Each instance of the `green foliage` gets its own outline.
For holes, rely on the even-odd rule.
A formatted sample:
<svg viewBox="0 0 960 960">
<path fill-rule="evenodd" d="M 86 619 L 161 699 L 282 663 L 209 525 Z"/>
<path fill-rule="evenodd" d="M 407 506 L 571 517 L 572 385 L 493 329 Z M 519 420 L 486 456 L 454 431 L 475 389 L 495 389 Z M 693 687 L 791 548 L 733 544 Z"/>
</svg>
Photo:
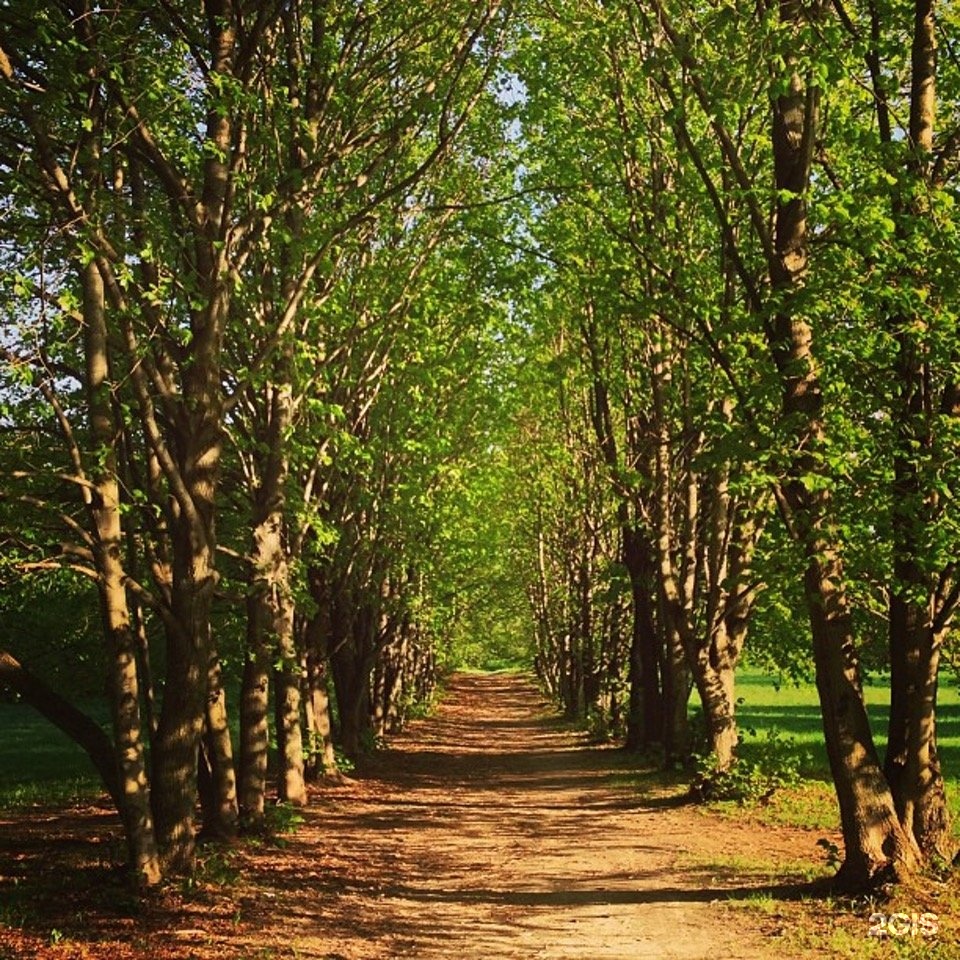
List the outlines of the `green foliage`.
<svg viewBox="0 0 960 960">
<path fill-rule="evenodd" d="M 370 728 L 365 728 L 362 732 L 360 740 L 359 748 L 361 756 L 370 756 L 386 748 L 386 742 L 385 738 Z"/>
<path fill-rule="evenodd" d="M 346 775 L 352 774 L 356 769 L 356 765 L 354 761 L 346 755 L 340 746 L 335 746 L 335 757 L 337 770 Z"/>
<path fill-rule="evenodd" d="M 191 874 L 183 879 L 180 889 L 184 894 L 198 896 L 210 888 L 220 888 L 235 885 L 241 877 L 241 871 L 237 862 L 238 852 L 211 845 L 201 850 L 197 857 L 195 868 Z"/>
<path fill-rule="evenodd" d="M 104 663 L 103 646 L 97 642 L 102 629 L 95 591 L 89 581 L 65 568 L 53 574 L 19 576 L 15 571 L 18 559 L 15 554 L 9 554 L 0 563 L 0 647 L 11 651 L 25 667 L 59 689 L 69 689 L 72 696 L 90 699 L 102 695 Z M 0 503 L 0 512 L 10 506 Z M 42 550 L 48 545 L 37 545 Z"/>
<path fill-rule="evenodd" d="M 697 757 L 697 774 L 690 790 L 702 800 L 735 800 L 745 804 L 769 800 L 777 790 L 802 783 L 802 770 L 810 764 L 810 755 L 800 751 L 792 737 L 786 737 L 775 727 L 771 727 L 759 734 L 755 731 L 748 731 L 748 736 L 755 738 L 750 759 L 737 758 L 729 769 L 721 771 L 717 768 L 715 755 Z"/>
<path fill-rule="evenodd" d="M 265 806 L 265 827 L 268 834 L 275 838 L 295 833 L 304 822 L 304 815 L 300 809 L 288 803 L 275 803 Z"/>
</svg>

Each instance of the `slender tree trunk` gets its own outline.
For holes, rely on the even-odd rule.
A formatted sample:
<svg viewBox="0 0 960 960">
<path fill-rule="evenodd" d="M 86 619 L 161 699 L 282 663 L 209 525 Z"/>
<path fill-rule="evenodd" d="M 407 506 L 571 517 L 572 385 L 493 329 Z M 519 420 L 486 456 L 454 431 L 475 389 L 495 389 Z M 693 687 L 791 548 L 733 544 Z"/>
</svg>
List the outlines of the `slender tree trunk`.
<svg viewBox="0 0 960 960">
<path fill-rule="evenodd" d="M 760 509 L 736 504 L 729 494 L 729 468 L 725 466 L 705 478 L 703 498 L 705 502 L 706 547 L 704 565 L 706 569 L 706 600 L 703 628 L 690 652 L 690 664 L 699 694 L 717 770 L 726 771 L 733 765 L 738 738 L 735 710 L 735 673 L 745 642 L 756 589 L 749 581 L 750 568 L 761 525 L 757 518 Z M 742 521 L 737 514 L 745 511 L 747 515 Z"/>
<path fill-rule="evenodd" d="M 193 643 L 168 635 L 167 667 L 161 715 L 152 755 L 153 777 L 153 807 L 157 834 L 166 870 L 172 873 L 189 872 L 193 867 L 195 840 L 194 810 L 198 795 L 197 775 L 199 752 L 205 717 L 208 655 L 201 662 Z"/>
<path fill-rule="evenodd" d="M 132 626 L 136 638 L 138 675 L 144 706 L 144 717 L 151 742 L 156 732 L 157 722 L 156 694 L 151 663 L 150 646 L 143 606 L 134 600 L 131 604 Z"/>
<path fill-rule="evenodd" d="M 287 597 L 283 603 L 283 633 L 278 637 L 281 659 L 275 677 L 278 752 L 280 757 L 281 770 L 279 789 L 281 800 L 296 806 L 302 806 L 308 803 L 304 771 L 304 758 L 301 715 L 301 682 L 300 657 L 295 645 L 292 601 Z"/>
<path fill-rule="evenodd" d="M 687 567 L 677 570 L 673 513 L 674 475 L 671 463 L 672 452 L 667 407 L 666 388 L 673 375 L 668 338 L 665 331 L 661 331 L 653 358 L 651 380 L 657 442 L 655 456 L 656 497 L 655 501 L 656 545 L 660 607 L 665 647 L 664 700 L 664 744 L 665 762 L 669 767 L 685 759 L 689 751 L 687 707 L 691 684 L 686 652 L 689 645 L 688 606 L 692 599 L 688 596 Z M 684 479 L 684 491 L 688 496 L 695 483 L 691 476 Z M 683 563 L 687 563 L 685 550 Z"/>
<path fill-rule="evenodd" d="M 209 761 L 211 777 L 211 803 L 205 811 L 203 830 L 220 838 L 230 838 L 236 835 L 239 820 L 237 790 L 232 741 L 228 722 L 225 691 L 222 682 L 222 672 L 219 657 L 213 657 L 209 666 L 204 741 L 205 752 Z"/>
<path fill-rule="evenodd" d="M 662 669 L 660 647 L 651 597 L 654 560 L 645 546 L 640 533 L 628 525 L 623 528 L 624 546 L 624 561 L 631 580 L 632 624 L 628 678 L 629 686 L 629 711 L 627 725 L 626 749 L 634 751 L 663 740 L 663 697 L 661 685 Z"/>
<path fill-rule="evenodd" d="M 239 787 L 238 795 L 241 823 L 245 828 L 256 830 L 262 828 L 264 821 L 269 749 L 269 651 L 263 643 L 264 637 L 261 625 L 255 623 L 256 613 L 250 611 L 251 606 L 260 603 L 251 596 L 248 600 L 248 648 L 242 676 L 240 716 Z"/>
<path fill-rule="evenodd" d="M 805 581 L 807 605 L 810 612 L 816 670 L 816 680 L 822 711 L 827 751 L 840 808 L 845 854 L 838 879 L 842 885 L 854 889 L 870 886 L 893 873 L 914 868 L 918 852 L 911 836 L 902 829 L 876 752 L 863 699 L 849 610 L 842 588 L 843 570 L 833 546 L 820 542 L 817 553 L 810 557 Z"/>
<path fill-rule="evenodd" d="M 889 641 L 891 666 L 891 705 L 885 768 L 902 826 L 912 833 L 925 857 L 952 858 L 954 846 L 944 783 L 936 744 L 936 706 L 940 652 L 950 617 L 938 602 L 944 593 L 937 585 L 951 579 L 944 570 L 939 577 L 923 569 L 922 557 L 929 548 L 930 533 L 937 521 L 938 497 L 921 478 L 926 466 L 940 457 L 935 434 L 938 416 L 954 417 L 948 397 L 952 392 L 952 376 L 948 376 L 943 403 L 938 404 L 933 394 L 933 379 L 926 341 L 928 324 L 922 317 L 897 315 L 890 322 L 899 349 L 895 374 L 901 390 L 894 415 L 898 447 L 894 465 L 893 498 L 894 581 L 890 591 Z M 923 183 L 924 189 L 905 200 L 895 198 L 899 241 L 907 250 L 911 231 L 902 224 L 926 214 L 923 205 L 934 188 L 930 178 L 936 109 L 936 26 L 933 0 L 918 0 L 914 6 L 907 175 L 909 184 Z"/>
<path fill-rule="evenodd" d="M 374 614 L 361 602 L 350 619 L 344 616 L 344 605 L 350 601 L 343 597 L 334 602 L 334 624 L 331 661 L 340 725 L 341 745 L 346 755 L 352 759 L 359 757 L 371 730 L 371 717 L 369 693 L 369 678 L 373 663 L 369 650 L 370 634 Z"/>
<path fill-rule="evenodd" d="M 222 442 L 220 404 L 219 335 L 216 344 L 207 343 L 185 375 L 184 404 L 180 433 L 178 472 L 183 484 L 182 501 L 171 522 L 172 581 L 171 586 L 171 616 L 167 626 L 167 659 L 162 710 L 153 752 L 153 805 L 157 834 L 167 868 L 172 872 L 190 871 L 194 857 L 198 752 L 206 718 L 209 667 L 216 654 L 211 631 L 211 607 L 217 580 L 215 523 L 217 479 Z M 209 321 L 222 329 L 222 318 Z"/>
<path fill-rule="evenodd" d="M 324 657 L 311 651 L 308 655 L 307 666 L 309 693 L 314 725 L 312 732 L 312 746 L 317 758 L 317 774 L 327 777 L 336 777 L 338 773 L 332 731 L 326 661 Z"/>
<path fill-rule="evenodd" d="M 140 710 L 140 692 L 137 665 L 137 644 L 131 625 L 122 559 L 124 540 L 120 510 L 120 496 L 115 445 L 119 432 L 114 425 L 109 387 L 108 340 L 103 280 L 93 259 L 82 270 L 87 399 L 92 435 L 102 461 L 94 476 L 95 490 L 89 506 L 95 529 L 93 548 L 96 568 L 99 575 L 98 590 L 108 657 L 108 689 L 121 791 L 119 808 L 125 827 L 131 864 L 139 883 L 150 886 L 161 881 L 161 869 L 151 812 L 149 783 Z"/>
<path fill-rule="evenodd" d="M 726 618 L 716 624 L 708 641 L 699 648 L 693 666 L 694 678 L 705 717 L 708 736 L 717 771 L 728 771 L 734 762 L 739 739 L 736 717 L 735 673 L 746 630 L 746 619 L 733 623 Z"/>
<path fill-rule="evenodd" d="M 272 438 L 277 426 L 268 413 L 268 455 L 263 477 L 254 497 L 250 584 L 247 599 L 247 655 L 243 669 L 240 721 L 240 809 L 245 827 L 256 830 L 263 826 L 269 755 L 269 678 L 275 653 L 280 603 L 277 593 L 287 585 L 281 583 L 283 518 L 279 501 L 279 474 L 282 466 L 276 460 L 276 446 Z"/>
<path fill-rule="evenodd" d="M 907 634 L 907 642 L 896 642 L 896 658 L 892 667 L 891 709 L 885 769 L 902 826 L 911 832 L 924 856 L 951 859 L 954 852 L 951 823 L 936 741 L 936 711 L 939 653 L 942 641 L 929 627 L 918 634 Z"/>
<path fill-rule="evenodd" d="M 234 112 L 224 109 L 218 85 L 208 80 L 211 91 L 206 102 L 205 135 L 210 148 L 205 152 L 197 218 L 192 227 L 192 255 L 196 284 L 196 305 L 191 309 L 189 358 L 182 366 L 179 402 L 170 431 L 173 462 L 166 467 L 167 480 L 176 487 L 170 530 L 172 562 L 171 621 L 167 633 L 167 665 L 162 712 L 153 751 L 154 779 L 153 805 L 157 834 L 165 864 L 173 873 L 191 869 L 194 858 L 198 752 L 205 722 L 209 667 L 217 652 L 211 630 L 211 609 L 217 581 L 215 520 L 223 439 L 223 379 L 221 373 L 222 340 L 229 315 L 232 289 L 230 211 L 232 168 L 236 132 Z M 209 70 L 212 78 L 230 81 L 234 76 L 238 15 L 232 0 L 216 0 L 205 5 L 208 22 Z M 148 150 L 146 156 L 162 167 L 166 163 Z"/>
</svg>

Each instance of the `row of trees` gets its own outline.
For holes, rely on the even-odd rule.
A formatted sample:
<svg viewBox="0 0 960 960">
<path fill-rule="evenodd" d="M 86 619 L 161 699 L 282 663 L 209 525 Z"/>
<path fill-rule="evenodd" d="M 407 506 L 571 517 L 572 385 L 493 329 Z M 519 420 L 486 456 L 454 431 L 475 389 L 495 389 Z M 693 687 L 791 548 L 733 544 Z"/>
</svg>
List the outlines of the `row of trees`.
<svg viewBox="0 0 960 960">
<path fill-rule="evenodd" d="M 489 286 L 482 256 L 456 228 L 456 205 L 484 190 L 493 125 L 471 131 L 471 116 L 490 98 L 506 18 L 498 3 L 452 0 L 412 13 L 399 4 L 251 3 L 216 0 L 198 6 L 65 0 L 39 10 L 32 4 L 5 4 L 0 72 L 2 176 L 9 230 L 4 246 L 4 423 L 5 577 L 13 590 L 28 591 L 31 576 L 83 574 L 96 584 L 114 740 L 102 765 L 122 815 L 137 876 L 147 885 L 192 863 L 198 797 L 204 831 L 224 836 L 264 820 L 272 686 L 280 798 L 305 803 L 305 765 L 333 772 L 329 692 L 333 688 L 342 747 L 354 755 L 374 733 L 398 725 L 406 706 L 435 683 L 438 635 L 448 604 L 434 595 L 438 540 L 433 514 L 458 488 L 457 469 L 487 427 L 478 416 L 489 387 L 465 371 L 484 370 L 501 309 L 471 292 Z M 62 701 L 7 654 L 3 679 L 55 719 L 63 720 Z M 239 680 L 239 752 L 235 758 L 224 690 Z"/>
<path fill-rule="evenodd" d="M 956 179 L 959 122 L 953 10 L 919 3 L 676 4 L 653 0 L 597 5 L 575 1 L 542 9 L 516 50 L 515 70 L 523 79 L 524 188 L 535 197 L 528 242 L 541 262 L 532 312 L 549 365 L 543 388 L 556 412 L 539 436 L 525 580 L 536 613 L 540 675 L 572 714 L 587 712 L 625 726 L 628 744 L 658 743 L 671 763 L 689 751 L 685 702 L 695 686 L 719 771 L 735 761 L 734 676 L 749 631 L 766 656 L 783 665 L 798 662 L 795 633 L 808 636 L 846 845 L 840 880 L 856 887 L 953 851 L 936 741 L 938 667 L 956 609 L 958 388 Z M 891 715 L 884 760 L 876 750 L 862 696 L 860 659 L 863 654 L 891 675 Z"/>
<path fill-rule="evenodd" d="M 87 575 L 99 594 L 114 733 L 102 766 L 120 768 L 115 790 L 142 881 L 190 866 L 198 795 L 206 828 L 223 834 L 263 819 L 272 685 L 280 797 L 303 803 L 305 766 L 332 771 L 331 726 L 349 754 L 401 721 L 404 703 L 429 691 L 446 648 L 483 642 L 507 658 L 528 638 L 539 675 L 571 716 L 591 715 L 635 750 L 658 744 L 671 764 L 689 756 L 688 697 L 696 687 L 718 771 L 736 761 L 734 673 L 743 651 L 815 672 L 846 847 L 841 880 L 858 887 L 950 852 L 950 830 L 935 739 L 939 664 L 956 608 L 958 369 L 955 198 L 960 122 L 951 7 L 938 14 L 931 0 L 675 4 L 667 0 L 485 2 L 450 0 L 424 5 L 212 0 L 199 9 L 125 1 L 110 8 L 66 0 L 40 12 L 13 1 L 2 10 L 0 137 L 6 210 L 2 412 L 7 596 L 28 598 L 41 577 Z M 891 672 L 891 721 L 881 762 L 859 688 L 861 656 Z M 2 677 L 49 708 L 53 701 L 7 655 Z M 239 684 L 239 753 L 235 764 L 224 690 Z"/>
</svg>

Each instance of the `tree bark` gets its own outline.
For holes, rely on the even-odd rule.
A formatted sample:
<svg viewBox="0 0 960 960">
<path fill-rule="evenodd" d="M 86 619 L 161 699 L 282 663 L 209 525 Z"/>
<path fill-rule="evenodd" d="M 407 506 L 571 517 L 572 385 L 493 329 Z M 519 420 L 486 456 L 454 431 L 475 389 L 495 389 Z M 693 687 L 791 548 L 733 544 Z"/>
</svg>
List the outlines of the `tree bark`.
<svg viewBox="0 0 960 960">
<path fill-rule="evenodd" d="M 176 504 L 170 523 L 172 566 L 170 618 L 167 633 L 167 664 L 162 710 L 153 752 L 154 772 L 153 806 L 158 839 L 165 863 L 172 873 L 190 870 L 194 857 L 198 753 L 205 722 L 209 667 L 217 652 L 211 630 L 211 608 L 216 584 L 216 532 L 217 496 L 223 440 L 223 379 L 221 373 L 222 340 L 229 314 L 232 286 L 231 271 L 230 190 L 236 118 L 235 110 L 224 109 L 221 88 L 213 79 L 230 80 L 234 75 L 238 15 L 232 0 L 206 0 L 210 78 L 206 88 L 205 136 L 207 143 L 197 206 L 191 208 L 191 235 L 197 297 L 190 309 L 190 354 L 181 367 L 181 393 L 173 419 L 166 477 L 174 488 Z M 150 142 L 142 143 L 162 182 L 170 182 L 169 163 Z M 158 450 L 163 441 L 155 437 L 154 444 Z"/>
<path fill-rule="evenodd" d="M 264 826 L 267 777 L 269 754 L 269 692 L 270 652 L 267 617 L 269 608 L 257 591 L 268 589 L 267 584 L 256 584 L 257 575 L 254 571 L 247 601 L 247 631 L 246 654 L 242 677 L 240 713 L 239 784 L 238 800 L 241 823 L 245 829 L 260 830 Z M 254 534 L 254 544 L 258 540 L 257 525 Z M 254 559 L 254 570 L 259 566 Z"/>
<path fill-rule="evenodd" d="M 212 802 L 204 812 L 204 832 L 225 839 L 233 838 L 237 832 L 239 818 L 236 776 L 233 758 L 232 740 L 228 723 L 225 692 L 222 682 L 222 672 L 219 658 L 215 657 L 211 661 L 208 674 L 208 685 L 204 740 L 205 753 L 209 761 L 212 784 L 211 798 Z"/>
<path fill-rule="evenodd" d="M 897 440 L 893 487 L 893 583 L 890 590 L 889 640 L 891 673 L 891 702 L 885 770 L 903 829 L 911 832 L 924 856 L 951 859 L 955 848 L 936 740 L 936 714 L 939 659 L 951 613 L 938 602 L 944 594 L 937 585 L 951 580 L 947 570 L 936 575 L 923 569 L 922 557 L 929 548 L 929 534 L 937 522 L 938 498 L 921 477 L 943 453 L 937 451 L 936 424 L 939 415 L 951 419 L 955 414 L 948 399 L 954 378 L 949 374 L 940 405 L 933 396 L 934 378 L 926 342 L 927 324 L 923 317 L 898 315 L 891 319 L 891 331 L 899 347 L 895 373 L 900 390 L 894 417 Z M 898 239 L 906 250 L 911 240 L 910 218 L 923 218 L 925 198 L 936 188 L 931 181 L 936 105 L 936 26 L 933 0 L 918 0 L 914 6 L 914 28 L 911 49 L 911 75 L 907 183 L 924 185 L 924 191 L 894 201 Z M 920 283 L 919 278 L 907 277 L 907 282 Z"/>
<path fill-rule="evenodd" d="M 277 739 L 281 770 L 279 784 L 280 799 L 295 806 L 303 806 L 308 801 L 305 782 L 301 714 L 301 680 L 300 657 L 294 644 L 292 603 L 288 612 L 284 619 L 289 621 L 289 627 L 280 639 L 280 666 L 275 672 L 275 701 L 277 720 Z"/>
<path fill-rule="evenodd" d="M 794 63 L 788 61 L 789 91 L 776 97 L 773 112 L 773 149 L 776 185 L 778 192 L 770 276 L 781 303 L 771 331 L 771 352 L 781 378 L 783 416 L 793 426 L 795 446 L 786 481 L 780 491 L 780 506 L 791 532 L 802 547 L 807 565 L 804 580 L 805 599 L 811 625 L 816 676 L 828 756 L 839 805 L 845 852 L 837 881 L 848 888 L 864 888 L 917 866 L 918 852 L 912 838 L 902 829 L 875 748 L 862 695 L 857 654 L 837 533 L 831 525 L 833 506 L 828 484 L 811 485 L 809 478 L 824 471 L 817 455 L 824 445 L 823 396 L 813 354 L 813 329 L 796 307 L 795 296 L 805 282 L 808 260 L 806 202 L 819 110 L 819 91 L 805 82 Z M 785 25 L 797 23 L 803 14 L 798 0 L 780 0 L 780 18 Z"/>
<path fill-rule="evenodd" d="M 332 730 L 327 674 L 327 663 L 323 654 L 315 653 L 311 645 L 307 658 L 307 672 L 309 695 L 313 724 L 311 731 L 311 753 L 315 758 L 315 773 L 319 776 L 336 777 L 338 773 Z"/>
<path fill-rule="evenodd" d="M 629 692 L 626 749 L 634 751 L 661 741 L 663 734 L 662 658 L 651 596 L 655 562 L 639 531 L 628 525 L 622 527 L 624 560 L 630 579 L 633 616 L 628 674 Z"/>
<path fill-rule="evenodd" d="M 724 465 L 704 478 L 705 576 L 706 599 L 702 627 L 698 635 L 691 638 L 690 663 L 700 697 L 716 769 L 722 772 L 731 768 L 739 738 L 735 713 L 735 673 L 746 640 L 750 616 L 757 589 L 750 581 L 750 570 L 756 545 L 762 526 L 759 516 L 762 507 L 737 503 L 729 491 L 729 465 Z"/>
</svg>

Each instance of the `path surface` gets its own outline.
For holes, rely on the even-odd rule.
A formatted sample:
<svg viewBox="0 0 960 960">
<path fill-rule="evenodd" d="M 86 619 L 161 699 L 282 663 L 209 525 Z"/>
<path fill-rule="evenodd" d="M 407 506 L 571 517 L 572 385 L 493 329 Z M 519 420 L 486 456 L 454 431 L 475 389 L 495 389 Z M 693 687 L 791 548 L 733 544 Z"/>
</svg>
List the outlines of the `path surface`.
<svg viewBox="0 0 960 960">
<path fill-rule="evenodd" d="M 611 753 L 591 747 L 550 718 L 532 685 L 515 675 L 458 676 L 436 716 L 416 723 L 361 781 L 341 790 L 326 790 L 297 840 L 299 866 L 279 884 L 272 874 L 276 913 L 286 918 L 277 946 L 296 943 L 296 956 L 368 960 L 407 957 L 459 960 L 518 958 L 597 960 L 758 958 L 777 954 L 774 932 L 746 907 L 734 910 L 720 904 L 734 886 L 748 896 L 739 877 L 718 878 L 702 867 L 711 857 L 735 853 L 749 831 L 734 824 L 721 826 L 695 809 L 646 802 L 611 774 Z M 793 858 L 813 856 L 813 838 L 809 850 L 786 850 Z M 266 930 L 248 942 L 263 950 Z M 303 862 L 315 864 L 303 876 Z"/>
</svg>

